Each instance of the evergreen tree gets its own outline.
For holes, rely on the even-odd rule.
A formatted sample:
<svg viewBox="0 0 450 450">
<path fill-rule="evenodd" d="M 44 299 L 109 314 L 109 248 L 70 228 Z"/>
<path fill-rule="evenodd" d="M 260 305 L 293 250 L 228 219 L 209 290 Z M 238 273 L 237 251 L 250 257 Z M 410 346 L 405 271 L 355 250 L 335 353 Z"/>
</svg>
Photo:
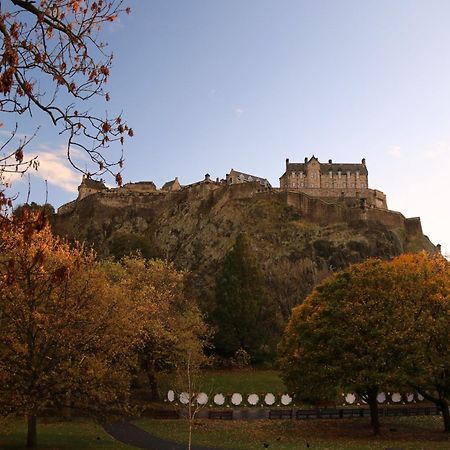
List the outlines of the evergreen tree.
<svg viewBox="0 0 450 450">
<path fill-rule="evenodd" d="M 270 357 L 273 352 L 273 339 L 277 329 L 276 325 L 275 308 L 270 304 L 268 296 L 263 280 L 263 275 L 249 238 L 246 234 L 240 234 L 237 238 L 235 244 L 225 257 L 222 270 L 216 281 L 216 308 L 213 315 L 217 330 L 215 338 L 215 346 L 218 354 L 228 357 L 233 356 L 238 349 L 243 349 L 250 354 L 253 362 L 259 362 Z"/>
</svg>

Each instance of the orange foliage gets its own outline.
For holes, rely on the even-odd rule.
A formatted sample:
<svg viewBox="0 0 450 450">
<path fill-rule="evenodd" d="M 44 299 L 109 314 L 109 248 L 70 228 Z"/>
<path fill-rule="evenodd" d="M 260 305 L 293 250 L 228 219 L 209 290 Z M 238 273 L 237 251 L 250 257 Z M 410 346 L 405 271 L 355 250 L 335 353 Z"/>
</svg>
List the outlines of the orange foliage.
<svg viewBox="0 0 450 450">
<path fill-rule="evenodd" d="M 101 152 L 115 141 L 123 146 L 124 137 L 133 135 L 132 131 L 126 133 L 129 128 L 118 127 L 115 121 L 96 116 L 84 103 L 96 96 L 109 100 L 109 96 L 103 88 L 108 79 L 113 56 L 105 53 L 106 44 L 98 40 L 97 33 L 104 24 L 115 20 L 123 13 L 129 13 L 129 8 L 125 7 L 122 0 L 88 2 L 79 0 L 43 0 L 39 2 L 13 0 L 0 3 L 0 34 L 1 38 L 0 67 L 0 110 L 15 114 L 32 113 L 36 108 L 45 113 L 53 125 L 58 126 L 58 133 L 66 136 L 70 163 L 78 169 L 76 158 L 70 157 L 71 148 L 76 147 L 87 152 L 94 163 L 90 176 L 109 172 L 115 177 L 118 161 L 106 161 Z M 5 172 L 25 172 L 33 163 L 33 158 L 14 159 L 14 150 L 2 145 L 0 149 L 0 175 Z M 72 99 L 68 102 L 58 95 L 60 86 L 65 86 Z M 45 90 L 38 90 L 33 87 L 42 84 L 47 86 Z"/>
<path fill-rule="evenodd" d="M 130 384 L 130 369 L 135 363 L 135 348 L 138 341 L 139 318 L 124 297 L 118 296 L 95 259 L 95 255 L 78 244 L 72 246 L 52 234 L 46 222 L 44 213 L 28 216 L 26 210 L 21 219 L 16 219 L 14 223 L 3 221 L 0 227 L 0 380 L 0 413 L 25 413 L 30 417 L 36 417 L 45 408 L 73 407 L 90 411 L 108 411 L 125 407 Z"/>
</svg>

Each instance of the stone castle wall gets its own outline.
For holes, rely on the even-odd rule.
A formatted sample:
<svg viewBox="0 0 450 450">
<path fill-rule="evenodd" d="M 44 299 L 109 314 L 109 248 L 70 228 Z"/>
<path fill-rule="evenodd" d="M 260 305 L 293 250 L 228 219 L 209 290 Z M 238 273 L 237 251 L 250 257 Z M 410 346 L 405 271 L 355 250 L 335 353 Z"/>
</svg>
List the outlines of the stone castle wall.
<svg viewBox="0 0 450 450">
<path fill-rule="evenodd" d="M 351 198 L 359 200 L 360 199 L 365 199 L 366 206 L 376 208 L 387 209 L 386 195 L 380 191 L 372 189 L 358 189 L 354 188 L 350 189 L 328 188 L 303 188 L 300 190 L 294 190 L 297 192 L 302 192 L 312 197 L 318 197 L 331 202 L 335 202 L 341 198 Z"/>
<path fill-rule="evenodd" d="M 329 223 L 350 222 L 364 220 L 377 221 L 382 223 L 392 229 L 401 228 L 405 228 L 414 233 L 421 231 L 420 219 L 416 218 L 412 219 L 406 219 L 401 213 L 385 209 L 375 208 L 358 207 L 354 205 L 351 207 L 345 203 L 341 204 L 328 202 L 316 197 L 310 196 L 302 192 L 285 191 L 281 194 L 285 196 L 286 204 L 295 208 L 306 218 L 311 219 L 325 225 Z"/>
<path fill-rule="evenodd" d="M 357 221 L 379 221 L 391 229 L 404 228 L 408 233 L 415 234 L 422 232 L 420 218 L 407 219 L 400 213 L 386 209 L 384 194 L 379 191 L 368 189 L 361 191 L 350 191 L 338 198 L 333 195 L 336 191 L 332 190 L 324 191 L 320 190 L 322 194 L 330 195 L 330 200 L 322 196 L 310 195 L 309 191 L 316 195 L 318 189 L 309 189 L 308 193 L 296 191 L 267 188 L 256 182 L 227 185 L 222 183 L 210 182 L 196 184 L 174 192 L 148 191 L 119 188 L 98 191 L 89 195 L 98 207 L 111 208 L 147 208 L 173 202 L 177 203 L 204 200 L 213 204 L 235 199 L 245 199 L 262 195 L 277 199 L 299 211 L 301 217 L 323 224 Z M 80 199 L 61 206 L 58 210 L 59 215 L 69 214 L 75 210 Z M 82 197 L 81 201 L 87 201 Z"/>
</svg>

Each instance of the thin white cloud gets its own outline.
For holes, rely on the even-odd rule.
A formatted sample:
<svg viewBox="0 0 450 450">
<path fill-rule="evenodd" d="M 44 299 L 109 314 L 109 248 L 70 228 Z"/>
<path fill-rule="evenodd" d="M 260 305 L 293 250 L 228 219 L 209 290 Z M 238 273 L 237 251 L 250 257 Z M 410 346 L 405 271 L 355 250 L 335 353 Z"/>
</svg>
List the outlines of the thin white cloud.
<svg viewBox="0 0 450 450">
<path fill-rule="evenodd" d="M 24 176 L 25 175 L 20 173 L 14 172 L 6 172 L 2 174 L 3 179 L 0 179 L 0 185 L 3 184 L 13 185 L 14 184 L 18 181 L 22 180 Z"/>
<path fill-rule="evenodd" d="M 244 110 L 240 107 L 235 107 L 237 108 L 234 108 L 233 112 L 235 117 L 238 118 L 239 118 L 244 114 Z"/>
<path fill-rule="evenodd" d="M 80 174 L 73 169 L 70 165 L 65 154 L 57 150 L 53 151 L 39 150 L 37 153 L 39 163 L 39 167 L 35 174 L 37 176 L 48 181 L 48 183 L 52 184 L 69 192 L 75 192 L 80 182 Z"/>
<path fill-rule="evenodd" d="M 402 156 L 401 146 L 391 146 L 387 149 L 386 153 L 390 156 L 394 157 L 395 158 L 401 158 Z"/>
<path fill-rule="evenodd" d="M 62 146 L 53 148 L 44 144 L 38 145 L 36 151 L 26 152 L 26 158 L 37 156 L 39 165 L 38 170 L 31 168 L 28 169 L 27 174 L 33 175 L 68 192 L 75 192 L 80 182 L 80 174 L 71 167 L 67 158 L 66 147 Z M 5 180 L 14 185 L 18 182 L 26 180 L 23 175 L 15 173 L 6 173 Z M 75 151 L 76 156 L 81 156 L 78 151 Z"/>
<path fill-rule="evenodd" d="M 422 157 L 429 160 L 438 159 L 447 159 L 450 155 L 450 145 L 448 142 L 438 141 L 422 152 Z"/>
</svg>

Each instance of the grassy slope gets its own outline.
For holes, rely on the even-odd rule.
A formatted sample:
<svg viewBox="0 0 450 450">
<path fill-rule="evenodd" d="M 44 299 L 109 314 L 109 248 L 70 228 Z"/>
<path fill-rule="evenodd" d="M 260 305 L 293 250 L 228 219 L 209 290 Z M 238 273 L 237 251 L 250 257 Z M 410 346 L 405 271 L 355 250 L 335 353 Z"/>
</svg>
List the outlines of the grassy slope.
<svg viewBox="0 0 450 450">
<path fill-rule="evenodd" d="M 246 393 L 285 392 L 286 389 L 276 370 L 241 370 L 237 371 L 223 370 L 206 371 L 204 377 L 202 384 L 207 392 L 211 391 L 215 392 L 234 393 L 232 392 Z"/>
<path fill-rule="evenodd" d="M 87 421 L 75 421 L 71 422 L 60 422 L 38 423 L 38 450 L 131 450 L 134 448 L 120 443 L 105 433 L 101 426 Z M 20 450 L 25 449 L 26 435 L 26 425 L 24 420 L 6 420 L 0 422 L 0 449 L 5 450 Z"/>
<path fill-rule="evenodd" d="M 450 442 L 442 431 L 442 419 L 438 417 L 424 417 L 422 418 L 395 418 L 383 422 L 383 433 L 381 437 L 375 438 L 372 434 L 368 420 L 359 419 L 339 421 L 252 421 L 248 422 L 220 421 L 204 421 L 197 423 L 194 433 L 194 444 L 201 444 L 237 450 L 250 450 L 263 448 L 264 443 L 269 444 L 269 449 L 278 450 L 290 450 L 308 448 L 323 450 L 383 450 L 389 448 L 393 448 L 405 450 L 421 449 L 426 450 L 450 448 Z M 185 421 L 161 421 L 141 420 L 136 424 L 157 436 L 182 442 L 186 442 L 187 431 Z"/>
</svg>

